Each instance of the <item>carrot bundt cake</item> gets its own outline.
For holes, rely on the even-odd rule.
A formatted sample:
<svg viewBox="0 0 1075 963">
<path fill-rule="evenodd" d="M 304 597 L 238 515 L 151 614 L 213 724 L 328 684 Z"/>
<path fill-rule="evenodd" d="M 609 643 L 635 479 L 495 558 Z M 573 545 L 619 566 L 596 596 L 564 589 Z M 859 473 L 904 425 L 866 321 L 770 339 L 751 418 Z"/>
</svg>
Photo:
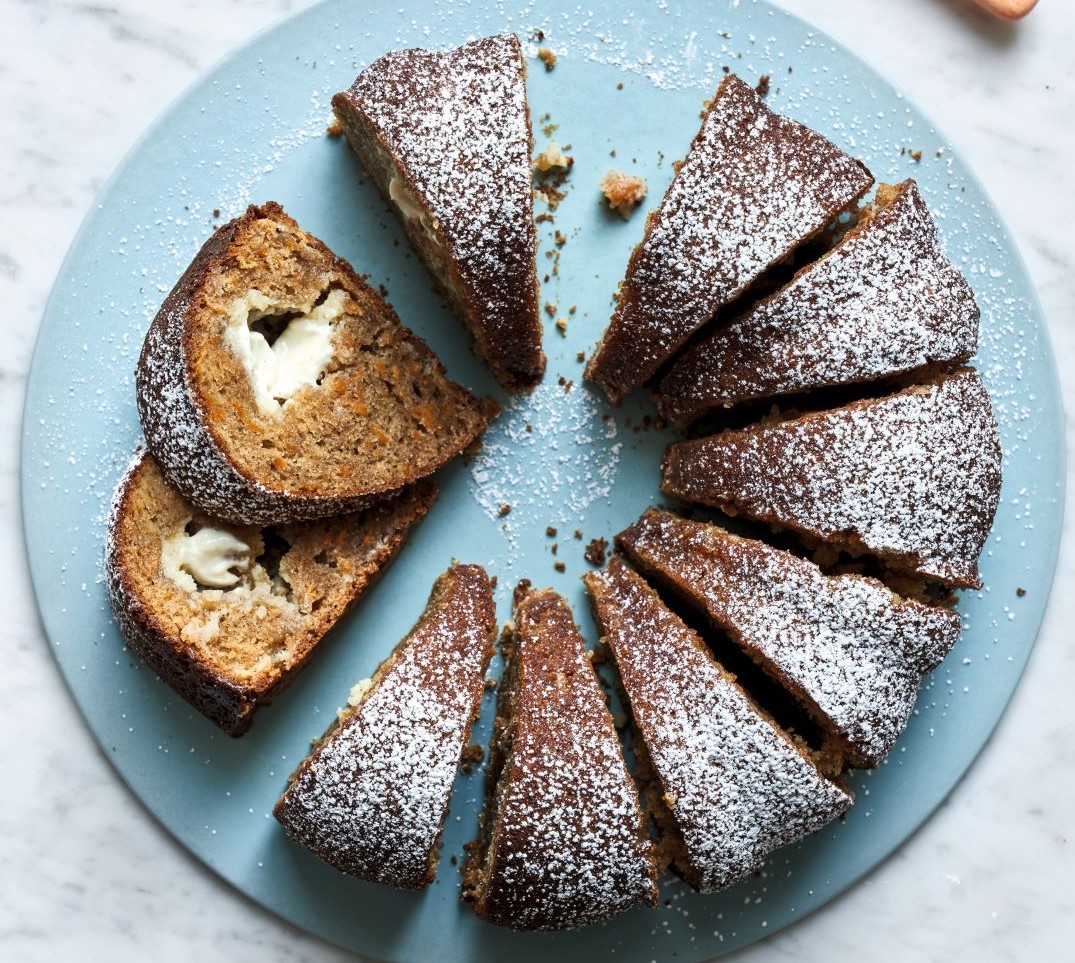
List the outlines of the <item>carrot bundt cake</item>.
<svg viewBox="0 0 1075 963">
<path fill-rule="evenodd" d="M 413 630 L 371 676 L 353 688 L 347 708 L 292 776 L 273 812 L 290 836 L 342 872 L 403 889 L 420 889 L 434 881 L 439 859 L 439 843 L 458 764 L 479 711 L 485 675 L 496 632 L 496 616 L 490 580 L 481 566 L 456 564 L 436 580 L 426 610 Z"/>
<path fill-rule="evenodd" d="M 482 431 L 493 411 L 447 378 L 438 359 L 421 340 L 401 325 L 393 310 L 350 267 L 271 202 L 223 226 L 209 239 L 166 300 L 147 333 L 137 371 L 137 404 L 149 449 L 171 483 L 207 514 L 241 524 L 272 523 L 355 511 L 427 475 L 468 446 Z"/>
<path fill-rule="evenodd" d="M 732 74 L 724 79 L 704 115 L 702 126 L 657 210 L 649 216 L 645 236 L 630 258 L 613 317 L 587 368 L 585 377 L 598 383 L 614 403 L 645 382 L 697 331 L 771 267 L 819 232 L 867 191 L 873 180 L 866 168 L 816 132 L 767 108 L 754 89 Z"/>
<path fill-rule="evenodd" d="M 231 735 L 239 736 L 250 727 L 255 709 L 271 701 L 304 665 L 325 634 L 376 579 L 400 549 L 408 529 L 425 515 L 437 492 L 432 482 L 422 481 L 367 511 L 326 520 L 284 524 L 267 528 L 223 522 L 201 512 L 167 483 L 152 456 L 139 453 L 118 488 L 110 517 L 106 558 L 107 589 L 119 629 L 131 650 L 141 655 L 157 674 L 191 704 Z"/>
<path fill-rule="evenodd" d="M 410 49 L 387 53 L 364 70 L 349 90 L 334 95 L 333 108 L 345 134 L 386 200 L 393 205 L 415 249 L 471 331 L 478 349 L 508 390 L 530 389 L 545 371 L 535 269 L 536 246 L 530 164 L 531 132 L 525 85 L 526 68 L 519 41 L 513 34 L 483 38 L 445 52 Z"/>
<path fill-rule="evenodd" d="M 984 385 L 972 369 L 961 369 L 891 395 L 805 415 L 782 422 L 767 422 L 669 446 L 662 467 L 662 489 L 665 493 L 794 530 L 807 539 L 855 554 L 873 554 L 896 571 L 957 587 L 979 587 L 978 559 L 990 530 L 999 499 L 1001 454 L 997 426 Z"/>
<path fill-rule="evenodd" d="M 638 905 L 656 905 L 655 867 L 646 822 L 600 685 L 566 602 L 550 589 L 533 590 L 525 580 L 516 588 L 514 624 L 501 636 L 506 666 L 498 695 L 497 716 L 487 778 L 487 800 L 480 839 L 471 845 L 464 871 L 464 896 L 483 920 L 518 929 L 566 929 L 605 920 Z"/>
<path fill-rule="evenodd" d="M 826 757 L 857 767 L 875 767 L 887 755 L 910 717 L 922 677 L 942 661 L 957 639 L 962 623 L 954 611 L 898 596 L 875 579 L 850 574 L 827 576 L 812 562 L 758 541 L 739 537 L 715 526 L 651 509 L 616 539 L 619 547 L 648 578 L 692 603 L 803 705 L 827 735 Z"/>
<path fill-rule="evenodd" d="M 662 833 L 661 848 L 690 885 L 703 892 L 722 889 L 756 871 L 769 852 L 814 832 L 844 812 L 852 800 L 848 793 L 821 773 L 809 755 L 755 705 L 731 675 L 715 661 L 703 641 L 662 603 L 650 587 L 618 558 L 612 558 L 606 571 L 584 575 L 598 624 L 612 652 L 641 742 L 652 790 L 647 795 Z"/>
<path fill-rule="evenodd" d="M 790 283 L 717 331 L 679 358 L 660 384 L 656 397 L 663 417 L 682 424 L 710 410 L 778 395 L 811 391 L 821 387 L 922 373 L 967 362 L 977 349 L 979 310 L 971 287 L 942 251 L 935 225 L 913 180 L 893 187 L 880 185 L 874 204 L 828 255 L 801 270 Z"/>
</svg>

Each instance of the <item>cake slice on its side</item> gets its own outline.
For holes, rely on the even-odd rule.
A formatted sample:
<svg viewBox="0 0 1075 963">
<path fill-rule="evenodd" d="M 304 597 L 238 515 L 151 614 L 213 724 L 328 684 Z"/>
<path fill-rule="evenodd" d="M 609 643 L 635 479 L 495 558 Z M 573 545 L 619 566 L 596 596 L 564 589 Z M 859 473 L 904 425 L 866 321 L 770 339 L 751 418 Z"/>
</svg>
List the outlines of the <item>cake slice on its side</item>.
<svg viewBox="0 0 1075 963">
<path fill-rule="evenodd" d="M 877 580 L 856 575 L 827 576 L 812 562 L 754 540 L 741 538 L 715 526 L 652 510 L 616 538 L 621 549 L 654 584 L 666 586 L 698 608 L 800 702 L 826 733 L 825 757 L 857 767 L 876 767 L 888 754 L 911 715 L 922 678 L 942 660 L 957 640 L 962 622 L 954 611 L 897 596 Z"/>
<path fill-rule="evenodd" d="M 274 814 L 292 838 L 341 871 L 374 882 L 406 889 L 420 889 L 434 881 L 440 856 L 439 844 L 458 765 L 479 709 L 496 630 L 496 616 L 490 580 L 481 566 L 457 564 L 437 579 L 422 619 L 370 678 L 353 687 L 348 707 L 291 777 L 289 785 L 275 806 Z"/>
<path fill-rule="evenodd" d="M 662 604 L 656 594 L 618 558 L 613 558 L 605 572 L 590 572 L 584 577 L 602 633 L 614 656 L 652 779 L 652 809 L 663 834 L 660 848 L 668 851 L 676 869 L 693 888 L 705 892 L 723 889 L 756 871 L 769 853 L 816 831 L 847 810 L 852 797 L 820 772 L 809 755 L 757 708 L 731 675 L 714 660 L 702 640 Z"/>
<path fill-rule="evenodd" d="M 498 694 L 497 717 L 487 776 L 487 799 L 480 840 L 471 844 L 464 872 L 464 898 L 472 901 L 477 915 L 489 922 L 518 929 L 567 929 L 605 920 L 638 905 L 656 905 L 655 867 L 647 828 L 606 701 L 566 602 L 550 589 L 534 590 L 523 580 L 515 592 L 515 620 L 502 637 L 506 670 Z"/>
<path fill-rule="evenodd" d="M 792 529 L 813 541 L 858 555 L 873 554 L 895 571 L 957 587 L 979 587 L 978 559 L 990 530 L 999 499 L 1001 455 L 997 426 L 984 385 L 972 369 L 963 369 L 883 398 L 866 400 L 780 422 L 769 422 L 669 446 L 661 469 L 664 493 Z"/>
<path fill-rule="evenodd" d="M 364 70 L 349 90 L 334 95 L 333 109 L 349 141 L 384 196 L 392 204 L 416 250 L 474 336 L 478 349 L 506 389 L 529 389 L 540 380 L 545 368 L 535 266 L 536 246 L 531 175 L 531 131 L 525 84 L 526 68 L 518 38 L 507 34 L 480 39 L 445 52 L 410 49 L 387 53 Z"/>
<path fill-rule="evenodd" d="M 408 529 L 425 515 L 436 495 L 434 483 L 424 480 L 365 512 L 322 521 L 287 524 L 266 528 L 228 524 L 201 513 L 169 485 L 149 454 L 139 454 L 118 487 L 109 523 L 106 563 L 108 592 L 119 629 L 131 650 L 141 655 L 156 673 L 192 705 L 227 732 L 236 737 L 249 729 L 255 710 L 273 699 L 306 663 L 314 649 L 347 609 L 368 589 L 400 549 Z"/>
<path fill-rule="evenodd" d="M 206 243 L 164 303 L 147 333 L 136 374 L 138 410 L 149 448 L 169 481 L 207 514 L 241 524 L 281 522 L 358 510 L 429 474 L 475 441 L 496 409 L 446 378 L 443 367 L 424 342 L 400 324 L 392 308 L 343 261 L 270 201 L 221 227 Z"/>
<path fill-rule="evenodd" d="M 971 287 L 942 251 L 935 225 L 913 180 L 894 187 L 880 185 L 874 205 L 827 256 L 803 269 L 788 284 L 681 356 L 661 382 L 656 396 L 662 415 L 680 425 L 710 410 L 779 395 L 900 375 L 911 376 L 965 362 L 977 351 L 979 312 Z"/>
<path fill-rule="evenodd" d="M 770 268 L 818 233 L 867 191 L 873 179 L 865 167 L 820 135 L 797 122 L 769 111 L 752 88 L 733 74 L 724 79 L 707 109 L 699 132 L 656 212 L 649 217 L 645 236 L 631 256 L 611 321 L 586 370 L 586 377 L 598 383 L 614 403 L 647 381 L 698 330 Z"/>
</svg>

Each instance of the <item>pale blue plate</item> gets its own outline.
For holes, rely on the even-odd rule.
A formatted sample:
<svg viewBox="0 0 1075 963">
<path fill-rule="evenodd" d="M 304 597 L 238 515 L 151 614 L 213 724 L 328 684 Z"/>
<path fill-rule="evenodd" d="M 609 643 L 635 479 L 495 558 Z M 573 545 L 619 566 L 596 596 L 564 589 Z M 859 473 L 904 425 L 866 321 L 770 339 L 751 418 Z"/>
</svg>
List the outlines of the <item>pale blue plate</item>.
<svg viewBox="0 0 1075 963">
<path fill-rule="evenodd" d="M 39 606 L 53 651 L 92 731 L 134 793 L 182 844 L 244 893 L 303 928 L 379 960 L 501 960 L 701 960 L 772 933 L 831 899 L 892 852 L 948 794 L 989 736 L 1021 674 L 1046 604 L 1060 532 L 1064 467 L 1061 404 L 1045 324 L 1016 249 L 983 191 L 942 135 L 871 69 L 798 20 L 761 2 L 685 3 L 659 11 L 637 0 L 547 1 L 522 14 L 490 4 L 423 4 L 419 14 L 381 1 L 324 3 L 280 25 L 230 57 L 167 112 L 124 162 L 83 227 L 60 273 L 43 322 L 27 391 L 22 470 L 26 537 Z M 853 780 L 859 799 L 845 821 L 772 857 L 763 875 L 716 896 L 699 897 L 675 881 L 664 886 L 662 906 L 576 933 L 524 935 L 481 924 L 458 900 L 458 877 L 449 860 L 475 832 L 481 774 L 459 778 L 438 882 L 424 895 L 402 894 L 343 877 L 289 842 L 269 814 L 286 778 L 358 679 L 367 675 L 418 617 L 434 577 L 456 557 L 485 564 L 498 578 L 502 618 L 513 583 L 523 576 L 566 592 L 589 638 L 595 637 L 579 583 L 586 540 L 615 533 L 657 499 L 659 455 L 673 433 L 636 429 L 651 407 L 640 395 L 613 413 L 581 383 L 577 352 L 590 350 L 608 318 L 612 294 L 644 225 L 640 213 L 626 223 L 602 210 L 596 183 L 612 165 L 643 174 L 658 200 L 698 126 L 698 109 L 720 79 L 724 64 L 751 80 L 771 74 L 770 104 L 820 130 L 865 160 L 881 181 L 916 176 L 939 221 L 945 244 L 974 285 L 983 310 L 980 366 L 994 398 L 1006 455 L 1001 509 L 982 564 L 986 590 L 964 595 L 965 635 L 923 693 L 917 715 L 887 766 Z M 539 148 L 547 113 L 576 162 L 554 225 L 543 224 L 539 274 L 552 273 L 553 229 L 568 237 L 543 295 L 570 322 L 565 338 L 548 324 L 549 373 L 534 395 L 506 408 L 477 460 L 441 471 L 442 497 L 394 567 L 326 644 L 300 679 L 237 742 L 224 736 L 177 697 L 124 649 L 111 619 L 100 574 L 104 523 L 112 490 L 139 437 L 131 379 L 143 334 L 162 299 L 213 227 L 255 202 L 273 199 L 388 291 L 402 318 L 432 343 L 456 378 L 484 393 L 498 393 L 457 322 L 440 304 L 395 223 L 345 144 L 324 136 L 331 93 L 348 86 L 359 69 L 387 49 L 409 45 L 445 46 L 504 29 L 529 37 L 538 26 L 561 59 L 551 74 L 534 59 L 529 89 Z M 488 732 L 491 698 L 478 735 Z"/>
</svg>

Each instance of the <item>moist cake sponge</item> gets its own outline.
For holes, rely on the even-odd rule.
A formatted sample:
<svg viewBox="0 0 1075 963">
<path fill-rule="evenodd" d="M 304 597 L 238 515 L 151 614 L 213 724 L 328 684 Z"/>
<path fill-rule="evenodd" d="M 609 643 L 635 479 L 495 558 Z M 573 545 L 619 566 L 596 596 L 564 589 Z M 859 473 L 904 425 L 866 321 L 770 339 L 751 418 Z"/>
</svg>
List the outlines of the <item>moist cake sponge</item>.
<svg viewBox="0 0 1075 963">
<path fill-rule="evenodd" d="M 147 333 L 136 374 L 138 410 L 148 446 L 169 481 L 206 513 L 237 523 L 270 523 L 352 512 L 429 474 L 476 440 L 495 410 L 447 378 L 439 360 L 422 341 L 402 325 L 390 306 L 343 261 L 270 201 L 221 227 L 206 243 L 164 303 Z"/>
<path fill-rule="evenodd" d="M 152 457 L 140 452 L 119 485 L 110 517 L 106 555 L 108 592 L 117 623 L 128 646 L 185 699 L 233 737 L 248 730 L 256 710 L 273 699 L 303 667 L 322 638 L 382 572 L 402 546 L 407 530 L 425 515 L 437 493 L 432 482 L 424 480 L 365 512 L 325 520 L 285 524 L 268 528 L 222 522 L 203 513 L 168 484 Z"/>
</svg>

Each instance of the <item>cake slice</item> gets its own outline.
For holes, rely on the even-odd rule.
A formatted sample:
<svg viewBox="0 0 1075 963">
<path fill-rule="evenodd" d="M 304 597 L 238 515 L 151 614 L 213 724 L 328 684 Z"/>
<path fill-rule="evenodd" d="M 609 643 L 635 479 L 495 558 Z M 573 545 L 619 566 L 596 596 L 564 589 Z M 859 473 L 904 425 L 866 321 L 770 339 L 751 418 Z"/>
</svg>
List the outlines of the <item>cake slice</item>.
<svg viewBox="0 0 1075 963">
<path fill-rule="evenodd" d="M 972 369 L 962 369 L 891 395 L 805 415 L 782 422 L 767 422 L 669 446 L 662 467 L 662 490 L 668 494 L 795 530 L 808 540 L 858 555 L 873 554 L 895 571 L 957 587 L 980 587 L 978 561 L 999 503 L 1001 454 L 997 426 L 984 385 Z"/>
<path fill-rule="evenodd" d="M 657 402 L 664 417 L 681 425 L 709 410 L 775 396 L 896 376 L 918 376 L 967 361 L 977 350 L 979 311 L 972 289 L 942 250 L 935 226 L 914 181 L 892 187 L 880 185 L 875 202 L 829 254 L 799 271 L 791 282 L 715 332 L 678 359 L 658 387 Z"/>
<path fill-rule="evenodd" d="M 826 576 L 814 563 L 758 541 L 739 537 L 719 527 L 652 510 L 617 537 L 618 546 L 647 577 L 692 603 L 801 703 L 826 735 L 825 757 L 857 767 L 875 768 L 888 754 L 910 717 L 923 676 L 941 662 L 957 640 L 962 623 L 954 611 L 898 596 L 875 579 L 854 575 Z"/>
<path fill-rule="evenodd" d="M 424 343 L 402 325 L 389 305 L 325 245 L 306 232 L 275 203 L 267 203 L 224 225 L 209 239 L 166 300 L 146 335 L 136 375 L 138 408 L 148 446 L 168 480 L 207 514 L 241 524 L 282 522 L 354 511 L 427 475 L 474 442 L 495 410 L 446 378 L 443 366 Z"/>
<path fill-rule="evenodd" d="M 491 583 L 480 566 L 456 564 L 436 580 L 426 610 L 415 627 L 370 677 L 353 687 L 347 708 L 292 776 L 273 812 L 290 837 L 344 873 L 398 888 L 419 890 L 434 881 L 440 856 L 440 840 L 458 765 L 480 707 L 486 669 L 491 656 L 497 625 Z"/>
<path fill-rule="evenodd" d="M 654 591 L 618 558 L 612 558 L 606 571 L 584 575 L 598 624 L 612 652 L 642 746 L 641 751 L 652 782 L 648 800 L 662 831 L 661 850 L 667 850 L 675 868 L 693 888 L 703 892 L 718 891 L 759 870 L 766 855 L 815 831 L 843 813 L 852 802 L 849 794 L 821 773 L 810 756 L 754 704 L 732 676 L 715 661 L 702 640 L 661 603 Z"/>
<path fill-rule="evenodd" d="M 693 334 L 742 293 L 768 269 L 823 229 L 868 190 L 873 179 L 865 167 L 820 135 L 797 122 L 769 111 L 753 88 L 733 74 L 725 77 L 704 115 L 702 126 L 656 212 L 650 215 L 644 237 L 631 256 L 610 323 L 586 370 L 586 377 L 598 383 L 614 403 L 649 379 Z"/>
<path fill-rule="evenodd" d="M 369 588 L 398 552 L 410 527 L 424 517 L 437 493 L 432 481 L 422 481 L 367 511 L 335 518 L 261 528 L 227 523 L 204 514 L 169 485 L 152 457 L 139 453 L 118 487 L 109 522 L 106 556 L 107 588 L 117 624 L 129 648 L 140 655 L 160 677 L 203 714 L 234 737 L 249 729 L 255 710 L 271 701 L 306 663 L 316 646 L 345 612 Z"/>
<path fill-rule="evenodd" d="M 528 389 L 539 381 L 545 369 L 535 267 L 536 246 L 531 175 L 531 128 L 526 96 L 526 66 L 517 37 L 507 34 L 477 40 L 443 53 L 414 49 L 389 52 L 364 69 L 350 89 L 333 96 L 333 108 L 344 133 L 386 200 L 394 207 L 412 244 L 476 340 L 476 347 L 508 390 Z"/>
<path fill-rule="evenodd" d="M 464 898 L 472 901 L 477 915 L 490 922 L 517 929 L 567 929 L 605 920 L 640 904 L 656 905 L 655 869 L 647 828 L 606 701 L 566 602 L 550 589 L 534 590 L 523 580 L 515 591 L 515 621 L 501 637 L 506 665 L 498 696 L 497 716 L 487 778 L 487 800 L 480 841 L 472 844 L 464 871 Z"/>
</svg>

